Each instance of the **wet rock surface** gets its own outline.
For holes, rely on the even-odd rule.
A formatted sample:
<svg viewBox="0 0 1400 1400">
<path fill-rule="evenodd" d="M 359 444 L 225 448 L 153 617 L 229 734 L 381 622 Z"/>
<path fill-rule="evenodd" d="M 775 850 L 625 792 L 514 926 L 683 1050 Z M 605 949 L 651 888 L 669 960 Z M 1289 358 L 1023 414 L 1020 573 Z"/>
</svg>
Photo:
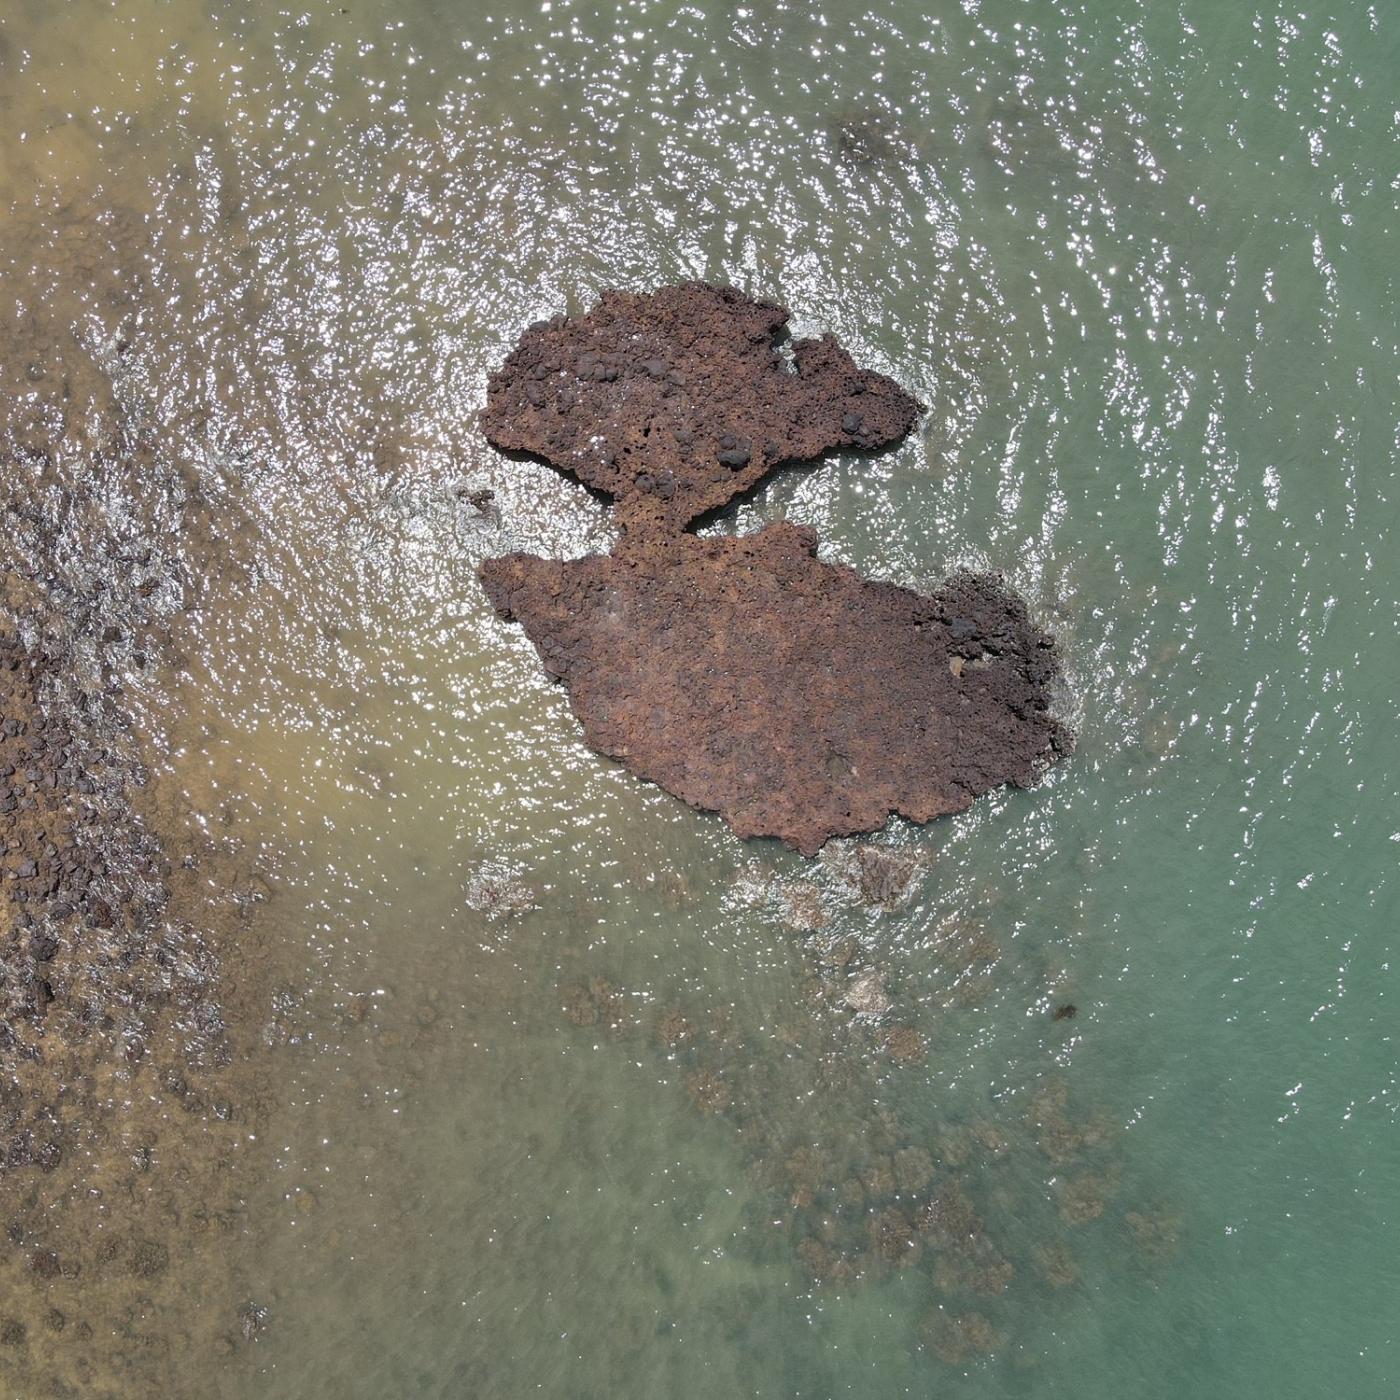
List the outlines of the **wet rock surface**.
<svg viewBox="0 0 1400 1400">
<path fill-rule="evenodd" d="M 836 447 L 881 447 L 907 434 L 919 411 L 915 401 L 886 377 L 860 369 L 832 338 L 797 342 L 790 368 L 773 340 L 788 316 L 782 308 L 704 284 L 685 284 L 643 296 L 611 292 L 584 318 L 557 317 L 532 327 L 491 382 L 482 427 L 497 447 L 536 454 L 616 499 L 624 537 L 611 554 L 561 562 L 518 553 L 485 562 L 480 577 L 499 615 L 522 623 L 550 676 L 564 682 L 590 745 L 695 806 L 721 812 L 740 836 L 778 836 L 810 856 L 830 837 L 879 829 L 894 812 L 920 822 L 967 808 L 977 796 L 1005 783 L 1027 786 L 1070 747 L 1070 736 L 1048 710 L 1058 666 L 1053 640 L 1034 625 L 1022 603 L 995 576 L 962 574 L 929 598 L 818 560 L 816 532 L 784 522 L 745 537 L 699 538 L 683 529 L 698 516 L 725 504 L 782 462 L 814 458 Z M 896 899 L 894 884 L 871 898 Z"/>
<path fill-rule="evenodd" d="M 831 336 L 795 341 L 788 359 L 775 341 L 788 320 L 787 310 L 727 288 L 689 282 L 643 295 L 609 291 L 585 317 L 555 317 L 530 327 L 491 382 L 481 424 L 489 440 L 502 450 L 531 453 L 615 499 L 621 525 L 631 533 L 672 533 L 752 487 L 781 464 L 810 460 L 836 448 L 874 449 L 900 440 L 915 423 L 920 406 L 891 379 L 858 366 Z"/>
<path fill-rule="evenodd" d="M 549 674 L 565 683 L 590 745 L 697 807 L 721 812 L 740 836 L 778 836 L 810 856 L 828 837 L 878 829 L 894 811 L 919 822 L 964 809 L 979 795 L 1006 782 L 1027 786 L 1067 748 L 1067 735 L 1048 710 L 1048 691 L 1057 669 L 1052 641 L 1032 624 L 1019 600 L 992 577 L 961 575 L 932 597 L 862 579 L 848 568 L 821 563 L 813 531 L 781 523 L 746 538 L 677 536 L 665 547 L 560 562 L 519 554 L 487 562 L 481 576 L 500 615 L 523 623 Z M 882 886 L 871 897 L 893 898 Z"/>
</svg>

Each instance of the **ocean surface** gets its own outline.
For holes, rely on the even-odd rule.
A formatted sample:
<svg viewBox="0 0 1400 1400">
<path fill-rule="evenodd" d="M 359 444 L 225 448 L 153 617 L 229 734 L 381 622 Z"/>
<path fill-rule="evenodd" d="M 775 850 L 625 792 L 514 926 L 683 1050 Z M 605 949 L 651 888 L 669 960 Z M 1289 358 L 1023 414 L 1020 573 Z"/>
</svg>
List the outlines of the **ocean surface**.
<svg viewBox="0 0 1400 1400">
<path fill-rule="evenodd" d="M 176 1316 L 140 1304 L 157 1372 L 132 1370 L 124 1335 L 83 1393 L 255 1400 L 708 1400 L 712 1397 L 1148 1400 L 1380 1400 L 1400 1394 L 1400 1094 L 1397 1078 L 1400 808 L 1397 330 L 1400 12 L 1394 5 L 855 0 L 220 3 L 215 0 L 7 0 L 0 17 L 0 276 L 5 316 L 112 386 L 150 478 L 85 450 L 81 393 L 53 426 L 51 473 L 84 483 L 111 520 L 146 517 L 183 582 L 159 659 L 124 659 L 126 702 L 172 827 L 243 853 L 255 885 L 246 965 L 222 955 L 238 1052 L 268 1086 L 238 1130 L 261 1158 L 235 1225 L 213 1249 L 171 1240 L 171 1275 L 193 1296 L 212 1269 L 235 1268 L 241 1306 L 218 1349 L 174 1335 Z M 565 557 L 608 547 L 613 526 L 598 499 L 545 466 L 500 458 L 475 427 L 487 376 L 531 320 L 685 277 L 725 282 L 790 307 L 795 334 L 830 332 L 929 406 L 898 451 L 785 472 L 711 529 L 739 533 L 784 516 L 818 528 L 824 557 L 923 590 L 959 567 L 1000 570 L 1060 641 L 1077 752 L 1034 790 L 997 793 L 926 829 L 896 822 L 876 843 L 910 860 L 908 897 L 891 909 L 863 903 L 841 846 L 817 861 L 749 842 L 593 754 L 519 629 L 495 619 L 474 577 L 481 559 L 516 548 Z M 852 982 L 873 977 L 891 1005 L 879 1018 L 845 1004 Z M 931 1201 L 949 1239 L 918 1227 Z M 208 881 L 211 922 L 230 893 Z M 206 531 L 177 528 L 194 502 Z"/>
</svg>

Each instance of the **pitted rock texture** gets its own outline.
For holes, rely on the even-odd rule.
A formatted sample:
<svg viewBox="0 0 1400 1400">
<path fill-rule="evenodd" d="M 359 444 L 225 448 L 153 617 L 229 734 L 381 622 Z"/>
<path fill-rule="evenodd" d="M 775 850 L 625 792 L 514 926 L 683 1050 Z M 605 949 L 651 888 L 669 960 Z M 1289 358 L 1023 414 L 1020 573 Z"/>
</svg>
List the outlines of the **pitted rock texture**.
<svg viewBox="0 0 1400 1400">
<path fill-rule="evenodd" d="M 889 378 L 859 368 L 832 337 L 796 342 L 790 365 L 776 344 L 788 312 L 732 290 L 692 282 L 644 295 L 608 292 L 584 318 L 557 317 L 531 327 L 490 384 L 482 426 L 496 447 L 537 455 L 616 499 L 623 536 L 611 554 L 563 562 L 518 553 L 484 563 L 481 579 L 499 614 L 522 623 L 550 675 L 564 682 L 590 745 L 698 808 L 719 811 L 740 836 L 778 836 L 810 856 L 830 837 L 876 830 L 895 812 L 920 822 L 966 808 L 977 796 L 1005 783 L 1026 786 L 1070 747 L 1070 734 L 1049 714 L 1049 691 L 1058 670 L 1053 641 L 1030 622 L 1023 604 L 992 576 L 958 575 L 932 598 L 862 579 L 850 569 L 820 563 L 814 531 L 783 523 L 742 538 L 699 539 L 685 527 L 752 486 L 780 463 L 811 459 L 840 446 L 873 449 L 903 438 L 919 416 L 919 405 Z"/>
<path fill-rule="evenodd" d="M 491 443 L 504 450 L 534 454 L 617 500 L 621 526 L 630 534 L 674 532 L 747 490 L 782 463 L 812 459 L 839 447 L 879 448 L 903 438 L 917 419 L 920 405 L 888 377 L 859 368 L 831 336 L 794 342 L 790 362 L 776 344 L 789 312 L 730 289 L 692 282 L 643 295 L 611 291 L 585 317 L 557 317 L 531 327 L 490 382 L 481 424 Z"/>
<path fill-rule="evenodd" d="M 567 562 L 516 554 L 486 562 L 481 577 L 500 615 L 522 622 L 550 675 L 563 681 L 590 745 L 697 807 L 721 812 L 740 836 L 778 836 L 810 856 L 831 836 L 879 829 L 895 811 L 919 822 L 967 808 L 976 797 L 1004 783 L 1026 786 L 1068 748 L 1068 734 L 1048 712 L 1047 694 L 1058 667 L 1052 640 L 1032 624 L 1022 603 L 992 576 L 959 575 L 931 598 L 816 560 L 817 535 L 807 528 L 780 523 L 747 537 L 702 538 L 681 534 L 662 547 L 633 548 Z"/>
</svg>

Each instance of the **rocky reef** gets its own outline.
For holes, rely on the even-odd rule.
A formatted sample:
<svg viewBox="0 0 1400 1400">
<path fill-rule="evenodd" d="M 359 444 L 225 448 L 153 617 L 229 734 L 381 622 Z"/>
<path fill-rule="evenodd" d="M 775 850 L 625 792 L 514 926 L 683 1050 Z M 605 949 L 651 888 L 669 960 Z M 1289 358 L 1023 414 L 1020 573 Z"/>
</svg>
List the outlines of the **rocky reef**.
<svg viewBox="0 0 1400 1400">
<path fill-rule="evenodd" d="M 533 325 L 490 383 L 482 427 L 495 446 L 540 457 L 616 500 L 622 539 L 609 555 L 564 562 L 518 553 L 485 562 L 480 577 L 499 615 L 522 623 L 550 676 L 563 681 L 590 745 L 695 806 L 720 812 L 740 836 L 777 836 L 810 856 L 830 837 L 876 830 L 895 812 L 920 822 L 960 810 L 1000 784 L 1028 785 L 1070 748 L 1070 735 L 1050 713 L 1049 695 L 1059 667 L 1053 642 L 996 576 L 960 574 L 930 598 L 819 561 L 814 530 L 782 523 L 743 537 L 700 537 L 686 530 L 785 463 L 813 459 L 836 448 L 876 449 L 902 439 L 918 417 L 918 403 L 887 377 L 859 368 L 832 337 L 795 342 L 789 359 L 776 342 L 788 312 L 730 290 L 693 282 L 642 296 L 611 292 L 587 315 Z"/>
<path fill-rule="evenodd" d="M 135 323 L 139 289 L 121 250 L 145 245 L 144 223 L 71 210 L 61 230 L 32 237 L 47 242 L 65 290 L 6 310 L 0 326 L 0 715 L 0 1214 L 8 1247 L 0 1257 L 0 1371 L 6 1395 L 107 1397 L 170 1393 L 171 1357 L 190 1351 L 219 1356 L 242 1344 L 238 1308 L 245 1299 L 236 1242 L 248 1236 L 247 1191 L 263 1177 L 258 1119 L 269 1097 L 267 1057 L 251 1053 L 268 1004 L 267 963 L 252 906 L 261 900 L 228 830 L 200 837 L 181 785 L 150 769 L 160 750 L 132 700 L 141 689 L 172 682 L 201 592 L 231 561 L 219 543 L 210 506 L 186 460 L 161 450 L 157 429 L 131 393 L 131 347 L 124 334 L 88 347 L 71 330 L 92 313 L 89 295 L 125 327 Z M 239 978 L 223 975 L 230 951 L 238 958 Z"/>
<path fill-rule="evenodd" d="M 782 1259 L 792 1269 L 792 1286 L 816 1300 L 895 1286 L 887 1296 L 921 1300 L 909 1343 L 952 1370 L 985 1369 L 1014 1394 L 1051 1338 L 1083 1321 L 1107 1288 L 1140 1276 L 1155 1287 L 1189 1231 L 1187 1220 L 1129 1153 L 1121 1121 L 1085 1095 L 1056 1058 L 1064 1028 L 1043 1003 L 1054 968 L 999 956 L 996 929 L 1021 913 L 1000 907 L 997 890 L 918 915 L 925 939 L 917 957 L 901 958 L 899 904 L 920 874 L 889 845 L 832 841 L 816 863 L 785 874 L 749 854 L 729 887 L 736 905 L 797 935 L 782 942 L 799 960 L 799 992 L 775 1011 L 768 996 L 736 1001 L 729 987 L 668 968 L 661 982 L 629 982 L 615 950 L 591 946 L 557 993 L 564 1034 L 593 1055 L 603 1049 L 638 1064 L 738 1153 L 754 1193 L 733 1242 L 734 1257 L 767 1268 Z M 989 998 L 1010 996 L 1040 1010 L 1045 1037 L 1025 1018 L 1028 1035 L 1015 1059 L 1024 1082 L 998 1090 L 941 1079 L 952 1046 L 976 1031 Z M 794 926 L 788 897 L 800 889 L 825 912 Z M 666 909 L 683 909 L 695 897 L 681 890 L 663 899 Z"/>
<path fill-rule="evenodd" d="M 8 589 L 0 585 L 0 1106 L 0 1203 L 11 1248 L 0 1267 L 0 1368 L 24 1395 L 126 1394 L 168 1355 L 169 1337 L 135 1319 L 181 1309 L 176 1263 L 235 1222 L 241 1203 L 232 1050 L 220 1007 L 220 961 L 206 934 L 179 916 L 170 885 L 187 886 L 194 872 L 173 870 L 142 809 L 149 803 L 112 695 L 94 696 L 75 681 L 75 656 L 35 614 L 3 605 Z"/>
</svg>

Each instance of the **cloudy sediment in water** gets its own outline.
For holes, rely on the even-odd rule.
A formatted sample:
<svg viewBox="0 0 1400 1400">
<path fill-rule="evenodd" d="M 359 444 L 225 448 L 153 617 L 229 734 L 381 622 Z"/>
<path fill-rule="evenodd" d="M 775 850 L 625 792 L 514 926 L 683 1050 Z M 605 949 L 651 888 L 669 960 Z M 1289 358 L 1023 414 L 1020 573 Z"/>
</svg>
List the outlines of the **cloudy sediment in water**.
<svg viewBox="0 0 1400 1400">
<path fill-rule="evenodd" d="M 1380 7 L 1327 11 L 1116 4 L 524 5 L 111 6 L 12 4 L 0 20 L 0 558 L 3 592 L 4 849 L 0 1383 L 16 1396 L 592 1396 L 1391 1394 L 1395 1388 L 1396 1065 L 1385 999 L 1394 938 L 1395 371 L 1394 20 Z M 565 559 L 612 546 L 603 505 L 545 465 L 500 458 L 476 429 L 488 375 L 532 320 L 689 277 L 724 282 L 791 307 L 795 335 L 830 333 L 930 407 L 897 452 L 782 472 L 709 532 L 740 533 L 788 516 L 818 529 L 824 557 L 926 593 L 958 568 L 999 569 L 1061 646 L 1077 753 L 1032 791 L 995 793 L 961 816 L 806 859 L 729 832 L 589 752 L 522 636 L 496 620 L 474 577 L 482 559 L 516 550 Z"/>
</svg>

